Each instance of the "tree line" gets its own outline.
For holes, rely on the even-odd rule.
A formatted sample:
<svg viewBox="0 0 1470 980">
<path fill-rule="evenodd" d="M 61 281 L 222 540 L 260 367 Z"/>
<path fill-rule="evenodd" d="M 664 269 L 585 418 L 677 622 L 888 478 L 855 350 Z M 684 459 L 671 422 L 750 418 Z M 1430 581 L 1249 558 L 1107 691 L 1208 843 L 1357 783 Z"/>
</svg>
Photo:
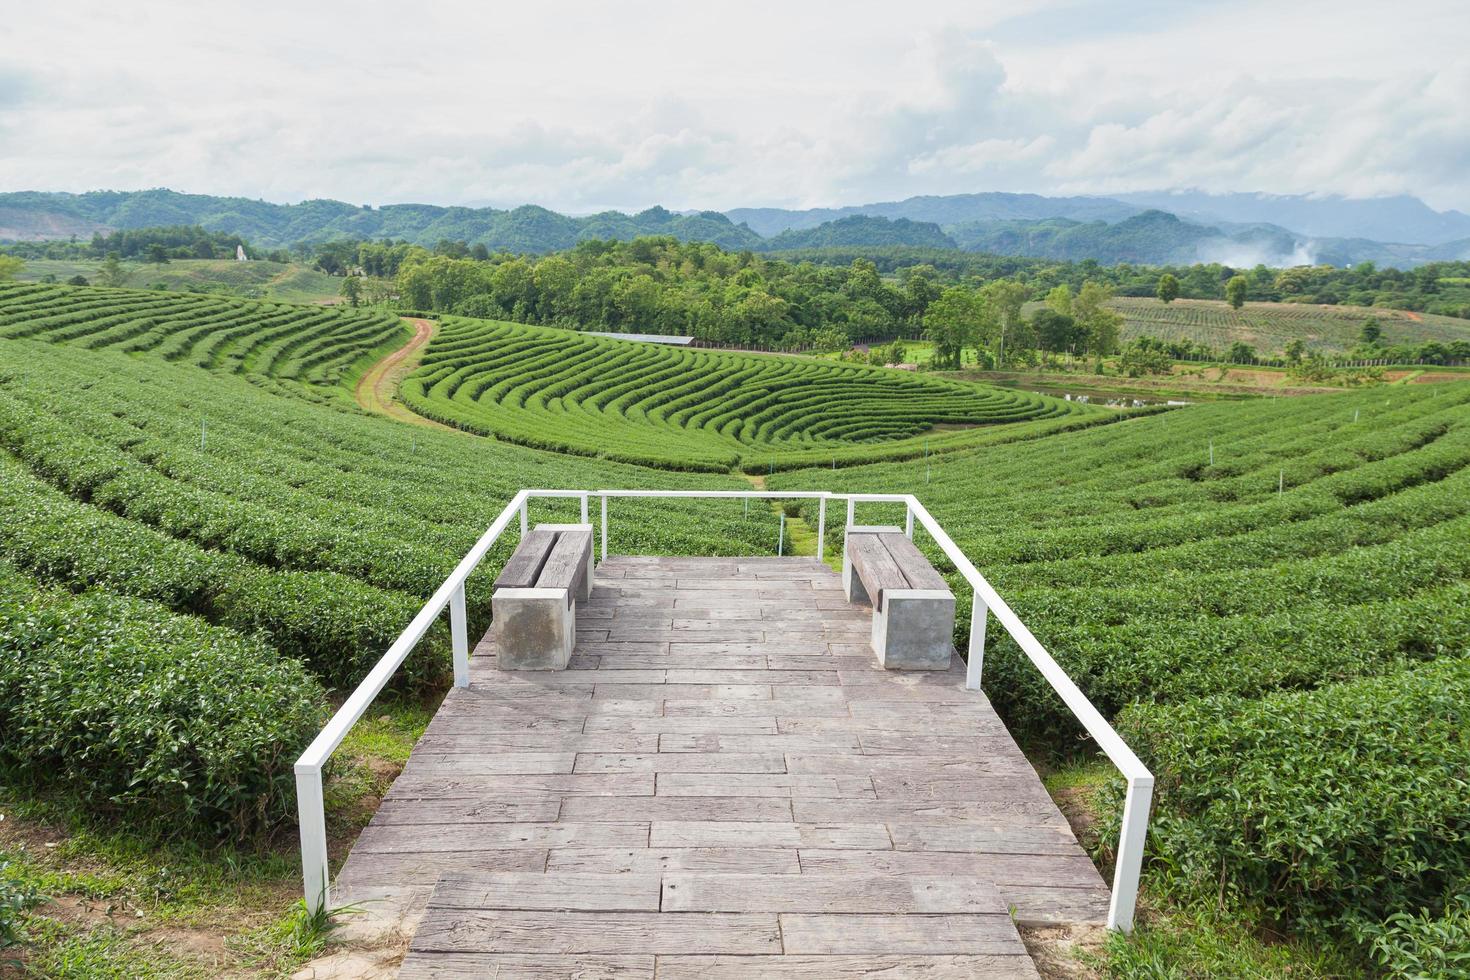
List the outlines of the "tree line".
<svg viewBox="0 0 1470 980">
<path fill-rule="evenodd" d="M 164 262 L 175 259 L 233 259 L 242 245 L 250 258 L 290 261 L 288 250 L 263 251 L 255 249 L 241 236 L 195 226 L 181 225 L 94 232 L 89 241 L 73 236 L 65 241 L 23 242 L 6 245 L 3 251 L 23 259 L 49 259 L 56 260 L 101 259 L 113 254 L 121 260 Z"/>
<path fill-rule="evenodd" d="M 921 264 L 931 266 L 948 278 L 1015 278 L 1032 286 L 1038 294 L 1064 282 L 1075 291 L 1088 279 L 1111 286 L 1119 297 L 1153 297 L 1164 274 L 1175 278 L 1181 299 L 1222 299 L 1227 282 L 1239 275 L 1245 282 L 1245 300 L 1253 302 L 1289 302 L 1401 309 L 1470 318 L 1470 261 L 1435 261 L 1410 270 L 1379 266 L 1369 261 L 1345 268 L 1328 265 L 1310 265 L 1281 269 L 1258 265 L 1246 269 L 1216 263 L 1150 266 L 1126 263 L 1103 265 L 1094 260 L 1066 261 L 901 246 L 880 248 L 862 247 L 807 249 L 775 253 L 787 261 L 841 266 L 861 257 L 873 262 L 884 276 L 897 274 L 904 268 Z"/>
</svg>

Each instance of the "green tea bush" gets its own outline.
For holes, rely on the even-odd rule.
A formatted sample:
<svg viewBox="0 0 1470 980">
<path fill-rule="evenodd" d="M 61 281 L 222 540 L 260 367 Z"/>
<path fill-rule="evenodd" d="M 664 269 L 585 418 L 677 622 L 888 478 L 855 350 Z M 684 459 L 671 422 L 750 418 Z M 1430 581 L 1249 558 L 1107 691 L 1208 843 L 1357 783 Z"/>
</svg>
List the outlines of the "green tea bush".
<svg viewBox="0 0 1470 980">
<path fill-rule="evenodd" d="M 1470 881 L 1458 884 L 1441 914 L 1427 909 L 1416 914 L 1396 912 L 1382 926 L 1365 928 L 1362 933 L 1370 943 L 1373 958 L 1388 976 L 1405 980 L 1438 980 L 1442 978 L 1470 976 Z"/>
<path fill-rule="evenodd" d="M 1213 694 L 1253 697 L 1274 691 L 1315 688 L 1346 680 L 1391 672 L 1426 660 L 1470 654 L 1470 583 L 1460 581 L 1399 599 L 1353 605 L 1310 605 L 1298 611 L 1227 617 L 1141 619 L 1120 627 L 1049 630 L 1053 653 L 1098 709 L 1110 715 L 1137 701 L 1177 704 Z M 1007 715 L 1021 730 L 1062 744 L 1081 729 L 1020 649 L 1008 638 L 998 639 L 986 663 L 997 686 L 1016 695 Z"/>
<path fill-rule="evenodd" d="M 344 689 L 357 684 L 422 605 L 411 596 L 374 587 L 350 577 L 328 572 L 303 572 L 263 568 L 236 556 L 206 551 L 147 527 L 70 499 L 31 477 L 0 449 L 0 493 L 8 503 L 0 515 L 0 555 L 41 578 L 77 591 L 99 586 L 119 594 L 151 600 L 180 613 L 197 615 L 244 633 L 260 633 L 279 651 L 304 660 L 325 683 Z M 427 649 L 405 663 L 395 680 L 403 690 L 442 682 L 448 668 L 447 629 L 440 622 L 422 642 Z"/>
<path fill-rule="evenodd" d="M 7 966 L 6 951 L 20 945 L 24 939 L 21 922 L 23 916 L 26 911 L 40 903 L 42 897 L 29 881 L 16 872 L 8 855 L 0 851 L 0 967 Z"/>
<path fill-rule="evenodd" d="M 1314 692 L 1273 694 L 1252 702 L 1214 695 L 1181 705 L 1136 707 L 1120 716 L 1119 730 L 1154 771 L 1159 802 L 1151 827 L 1151 849 L 1173 875 L 1207 894 L 1223 889 L 1231 898 L 1309 930 L 1342 930 L 1363 919 L 1382 921 L 1406 909 L 1439 908 L 1452 886 L 1470 877 L 1470 656 L 1459 656 L 1388 676 L 1335 685 Z"/>
<path fill-rule="evenodd" d="M 72 796 L 93 815 L 125 815 L 173 834 L 210 839 L 239 839 L 271 831 L 294 814 L 293 760 L 326 721 L 323 691 L 298 664 L 257 641 L 168 612 L 151 603 L 97 593 L 73 596 L 41 590 L 7 566 L 0 565 L 0 728 L 6 732 L 0 763 L 8 779 Z"/>
<path fill-rule="evenodd" d="M 89 348 L 149 353 L 168 360 L 225 372 L 270 376 L 280 392 L 310 396 L 313 389 L 329 388 L 355 367 L 391 344 L 408 338 L 407 328 L 398 317 L 371 311 L 281 304 L 156 291 L 0 284 L 0 338 L 31 338 L 56 343 L 72 343 Z"/>
<path fill-rule="evenodd" d="M 421 414 L 447 424 L 519 444 L 574 454 L 620 460 L 656 468 L 722 472 L 737 467 L 752 472 L 825 464 L 846 465 L 878 459 L 909 459 L 1003 438 L 1024 437 L 1115 420 L 1118 415 L 1044 396 L 868 367 L 791 358 L 681 350 L 515 324 L 448 318 L 425 354 L 422 365 L 400 388 L 405 402 Z M 1011 432 L 1006 424 L 1029 423 Z"/>
</svg>

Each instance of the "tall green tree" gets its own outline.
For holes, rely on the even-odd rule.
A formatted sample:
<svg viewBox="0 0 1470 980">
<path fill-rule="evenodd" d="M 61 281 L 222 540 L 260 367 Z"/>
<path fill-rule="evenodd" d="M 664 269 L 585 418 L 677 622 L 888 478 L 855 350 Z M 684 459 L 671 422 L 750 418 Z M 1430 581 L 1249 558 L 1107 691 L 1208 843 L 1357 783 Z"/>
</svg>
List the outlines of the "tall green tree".
<svg viewBox="0 0 1470 980">
<path fill-rule="evenodd" d="M 946 289 L 930 305 L 924 319 L 925 337 L 935 345 L 933 363 L 936 368 L 955 370 L 960 368 L 963 348 L 974 343 L 984 312 L 978 294 L 964 287 L 953 286 Z"/>
<path fill-rule="evenodd" d="M 1248 287 L 1248 281 L 1245 276 L 1237 274 L 1227 281 L 1225 288 L 1225 299 L 1233 309 L 1239 309 L 1245 304 Z"/>
<path fill-rule="evenodd" d="M 154 243 L 148 246 L 147 254 L 147 258 L 150 263 L 157 264 L 164 264 L 169 262 L 168 252 L 166 246 L 160 243 Z"/>
<path fill-rule="evenodd" d="M 124 286 L 130 278 L 130 274 L 124 267 L 116 252 L 109 252 L 103 262 L 96 276 L 96 281 L 101 285 L 115 288 Z"/>
<path fill-rule="evenodd" d="M 1041 349 L 1056 353 L 1075 352 L 1085 345 L 1087 337 L 1085 328 L 1081 327 L 1072 316 L 1061 314 L 1050 308 L 1044 308 L 1037 311 L 1032 318 L 1032 328 Z"/>
<path fill-rule="evenodd" d="M 931 265 L 918 265 L 908 269 L 904 285 L 904 301 L 901 314 L 911 323 L 917 324 L 921 323 L 930 303 L 937 298 L 941 291 L 940 287 L 935 284 L 936 270 Z"/>
<path fill-rule="evenodd" d="M 1055 287 L 1048 292 L 1045 299 L 1046 306 L 1054 312 L 1062 316 L 1073 317 L 1073 293 L 1070 285 L 1064 283 Z"/>
<path fill-rule="evenodd" d="M 339 294 L 347 300 L 350 306 L 356 309 L 360 304 L 362 292 L 360 278 L 356 276 L 348 276 L 344 280 Z"/>
<path fill-rule="evenodd" d="M 1077 294 L 1073 304 L 1074 318 L 1086 334 L 1088 352 L 1094 355 L 1098 361 L 1117 350 L 1123 317 L 1105 305 L 1113 296 L 1112 287 L 1088 279 Z"/>
<path fill-rule="evenodd" d="M 1011 280 L 997 280 L 986 285 L 981 294 L 987 316 L 985 325 L 993 334 L 997 364 L 1004 364 L 1007 339 L 1014 336 L 1021 322 L 1021 313 L 1030 291 L 1021 283 Z"/>
<path fill-rule="evenodd" d="M 1167 305 L 1180 296 L 1180 284 L 1177 278 L 1169 273 L 1164 273 L 1159 278 L 1156 293 L 1158 299 Z"/>
</svg>

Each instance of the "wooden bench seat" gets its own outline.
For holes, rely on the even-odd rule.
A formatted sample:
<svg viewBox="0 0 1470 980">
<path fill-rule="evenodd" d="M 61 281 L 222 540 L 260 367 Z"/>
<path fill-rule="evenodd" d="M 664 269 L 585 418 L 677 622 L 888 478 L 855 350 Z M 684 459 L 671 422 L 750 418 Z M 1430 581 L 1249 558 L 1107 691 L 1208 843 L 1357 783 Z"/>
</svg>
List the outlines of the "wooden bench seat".
<svg viewBox="0 0 1470 980">
<path fill-rule="evenodd" d="M 945 670 L 951 665 L 956 600 L 944 579 L 917 548 L 897 527 L 853 527 L 846 531 L 843 565 L 843 580 L 848 600 L 873 606 L 871 645 L 881 665 L 890 669 L 921 670 Z"/>
<path fill-rule="evenodd" d="M 592 529 L 590 525 L 541 524 L 525 535 L 495 581 L 492 597 L 493 633 L 496 641 L 497 665 L 504 670 L 558 670 L 566 668 L 575 642 L 576 600 L 590 598 L 593 585 Z"/>
</svg>

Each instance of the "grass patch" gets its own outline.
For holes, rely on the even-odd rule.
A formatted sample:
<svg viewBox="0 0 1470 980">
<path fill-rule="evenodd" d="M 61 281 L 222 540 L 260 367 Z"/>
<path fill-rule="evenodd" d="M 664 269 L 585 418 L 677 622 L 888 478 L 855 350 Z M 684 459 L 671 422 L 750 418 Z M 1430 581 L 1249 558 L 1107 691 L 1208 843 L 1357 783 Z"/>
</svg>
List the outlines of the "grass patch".
<svg viewBox="0 0 1470 980">
<path fill-rule="evenodd" d="M 1368 973 L 1330 947 L 1255 933 L 1240 918 L 1228 918 L 1208 909 L 1185 909 L 1162 913 L 1150 913 L 1129 936 L 1111 932 L 1103 956 L 1091 959 L 1102 976 L 1114 980 L 1271 980 L 1284 977 L 1321 980 L 1367 977 Z"/>
<path fill-rule="evenodd" d="M 291 834 L 259 849 L 204 846 L 167 840 L 161 827 L 116 829 L 89 825 L 79 816 L 84 810 L 61 799 L 22 799 L 14 789 L 0 788 L 0 966 L 12 959 L 23 977 L 166 980 L 229 975 L 283 977 L 325 950 L 344 910 L 335 910 L 332 917 L 309 914 L 300 898 L 299 855 Z M 334 757 L 335 769 L 326 786 L 333 858 L 341 861 L 438 708 L 438 698 L 381 703 L 359 722 Z M 4 947 L 7 935 L 18 945 Z"/>
</svg>

